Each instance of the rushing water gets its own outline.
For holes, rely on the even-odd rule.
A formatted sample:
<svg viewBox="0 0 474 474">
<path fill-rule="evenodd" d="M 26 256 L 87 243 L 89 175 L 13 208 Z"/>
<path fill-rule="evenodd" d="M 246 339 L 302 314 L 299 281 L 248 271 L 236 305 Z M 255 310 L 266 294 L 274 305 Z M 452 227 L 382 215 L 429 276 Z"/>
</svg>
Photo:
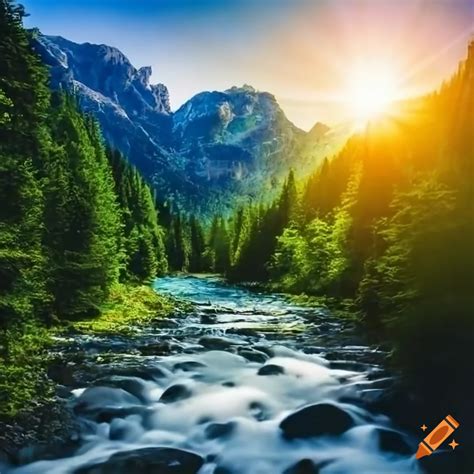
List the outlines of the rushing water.
<svg viewBox="0 0 474 474">
<path fill-rule="evenodd" d="M 169 277 L 156 280 L 155 287 L 159 291 L 195 302 L 195 311 L 171 319 L 129 338 L 76 336 L 59 344 L 73 346 L 87 356 L 76 368 L 76 386 L 70 398 L 82 426 L 77 447 L 62 458 L 40 460 L 11 471 L 17 474 L 58 473 L 96 474 L 104 473 L 249 474 L 322 474 L 419 472 L 413 455 L 417 443 L 406 434 L 398 432 L 387 417 L 368 411 L 364 402 L 376 398 L 391 381 L 382 367 L 383 353 L 360 342 L 350 324 L 332 318 L 322 310 L 297 307 L 278 295 L 260 294 L 224 284 L 216 278 Z"/>
</svg>

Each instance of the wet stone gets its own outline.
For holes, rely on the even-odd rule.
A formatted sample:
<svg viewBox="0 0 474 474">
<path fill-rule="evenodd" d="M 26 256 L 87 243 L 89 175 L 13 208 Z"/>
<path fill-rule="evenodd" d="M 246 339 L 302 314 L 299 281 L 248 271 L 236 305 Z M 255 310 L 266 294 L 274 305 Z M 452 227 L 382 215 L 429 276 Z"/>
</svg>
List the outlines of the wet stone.
<svg viewBox="0 0 474 474">
<path fill-rule="evenodd" d="M 119 388 L 103 387 L 91 387 L 86 389 L 78 399 L 74 409 L 75 413 L 85 413 L 94 412 L 109 408 L 118 407 L 123 408 L 127 406 L 132 406 L 139 405 L 140 403 L 139 399 L 124 390 Z"/>
<path fill-rule="evenodd" d="M 214 324 L 217 322 L 216 315 L 212 314 L 203 314 L 200 316 L 200 320 L 201 324 Z"/>
<path fill-rule="evenodd" d="M 233 474 L 234 472 L 234 471 L 224 466 L 218 466 L 214 469 L 213 474 Z"/>
<path fill-rule="evenodd" d="M 233 471 L 227 467 L 223 466 L 217 466 L 214 470 L 212 474 L 234 474 L 234 471 Z"/>
<path fill-rule="evenodd" d="M 262 352 L 249 349 L 240 349 L 239 351 L 238 349 L 238 354 L 250 361 L 253 362 L 264 363 L 269 358 L 268 355 Z"/>
<path fill-rule="evenodd" d="M 316 464 L 310 459 L 302 459 L 284 471 L 283 474 L 319 474 L 320 471 Z"/>
<path fill-rule="evenodd" d="M 196 474 L 204 463 L 203 458 L 197 454 L 178 449 L 170 448 L 145 448 L 129 451 L 120 452 L 113 455 L 105 462 L 85 467 L 80 468 L 73 474 L 141 474 L 149 472 L 155 472 L 161 474 Z"/>
<path fill-rule="evenodd" d="M 191 360 L 189 361 L 185 361 L 176 363 L 173 367 L 173 370 L 180 370 L 186 372 L 206 367 L 206 365 L 200 362 Z"/>
<path fill-rule="evenodd" d="M 121 408 L 114 408 L 114 407 L 98 409 L 88 413 L 87 416 L 90 418 L 95 420 L 100 423 L 109 423 L 113 420 L 117 418 L 125 418 L 131 415 L 142 415 L 149 410 L 143 406 L 131 406 L 133 407 Z"/>
<path fill-rule="evenodd" d="M 225 350 L 229 348 L 238 343 L 234 340 L 229 338 L 218 337 L 214 336 L 204 336 L 199 340 L 199 344 L 200 344 L 208 349 L 215 350 Z"/>
<path fill-rule="evenodd" d="M 328 403 L 320 403 L 307 406 L 291 414 L 280 423 L 280 428 L 283 432 L 283 436 L 288 439 L 303 438 L 328 435 L 340 435 L 355 425 L 351 416 L 343 410 L 335 405 Z"/>
<path fill-rule="evenodd" d="M 259 335 L 257 331 L 257 330 L 250 328 L 229 328 L 231 329 L 227 329 L 226 334 L 233 334 L 238 335 L 251 337 L 254 336 L 254 337 Z"/>
<path fill-rule="evenodd" d="M 285 372 L 284 368 L 278 365 L 274 364 L 268 364 L 263 366 L 258 370 L 257 374 L 263 376 L 267 376 L 280 375 L 285 373 Z"/>
<path fill-rule="evenodd" d="M 398 454 L 405 455 L 409 455 L 413 453 L 413 449 L 409 445 L 405 439 L 403 435 L 398 432 L 393 430 L 381 429 L 377 429 L 379 440 L 379 449 L 383 451 L 393 452 Z"/>
<path fill-rule="evenodd" d="M 163 341 L 161 342 L 148 344 L 143 346 L 139 348 L 140 353 L 144 355 L 167 355 L 171 353 L 173 349 L 172 344 L 168 341 Z"/>
<path fill-rule="evenodd" d="M 231 421 L 226 423 L 213 423 L 209 425 L 205 428 L 205 434 L 208 439 L 222 438 L 228 436 L 233 433 L 236 427 L 236 423 Z"/>
<path fill-rule="evenodd" d="M 94 382 L 98 385 L 103 385 L 116 388 L 122 389 L 134 396 L 142 402 L 146 402 L 146 398 L 144 395 L 144 382 L 137 378 L 132 377 L 116 376 L 111 376 L 111 377 L 99 379 Z"/>
<path fill-rule="evenodd" d="M 181 384 L 177 384 L 167 388 L 161 396 L 159 401 L 163 403 L 173 403 L 182 400 L 186 399 L 192 396 L 192 391 L 186 386 Z"/>
<path fill-rule="evenodd" d="M 121 418 L 116 418 L 111 421 L 110 427 L 109 438 L 112 440 L 122 440 L 133 439 L 134 435 L 139 431 L 135 425 L 129 421 Z"/>
</svg>

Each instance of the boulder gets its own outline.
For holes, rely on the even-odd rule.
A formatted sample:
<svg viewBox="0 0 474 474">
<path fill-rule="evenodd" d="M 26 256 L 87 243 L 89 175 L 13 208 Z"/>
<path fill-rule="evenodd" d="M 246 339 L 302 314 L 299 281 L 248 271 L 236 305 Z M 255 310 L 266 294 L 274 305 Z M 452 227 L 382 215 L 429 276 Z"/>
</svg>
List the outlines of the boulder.
<svg viewBox="0 0 474 474">
<path fill-rule="evenodd" d="M 146 397 L 144 396 L 144 392 L 145 386 L 144 381 L 136 377 L 129 377 L 117 375 L 112 375 L 114 376 L 106 377 L 96 380 L 94 383 L 100 386 L 105 386 L 122 389 L 134 396 L 142 402 L 146 402 Z"/>
<path fill-rule="evenodd" d="M 238 349 L 238 354 L 243 357 L 252 362 L 264 363 L 269 359 L 268 355 L 262 352 L 249 349 L 240 349 L 239 351 Z"/>
<path fill-rule="evenodd" d="M 387 451 L 397 453 L 403 455 L 409 455 L 413 454 L 413 450 L 408 444 L 402 434 L 398 432 L 393 430 L 381 429 L 377 429 L 379 441 L 379 449 L 383 451 Z"/>
<path fill-rule="evenodd" d="M 257 374 L 263 376 L 268 376 L 284 374 L 285 372 L 284 368 L 281 366 L 274 364 L 267 364 L 263 366 L 258 370 Z"/>
<path fill-rule="evenodd" d="M 222 466 L 218 466 L 214 469 L 213 474 L 233 474 L 234 471 L 230 470 L 228 467 Z"/>
<path fill-rule="evenodd" d="M 201 324 L 214 324 L 217 322 L 216 315 L 212 314 L 207 314 L 205 313 L 200 315 L 200 320 Z"/>
<path fill-rule="evenodd" d="M 173 403 L 182 400 L 186 399 L 192 396 L 192 391 L 185 385 L 180 384 L 176 384 L 171 386 L 167 388 L 161 396 L 159 401 L 163 403 Z"/>
<path fill-rule="evenodd" d="M 206 365 L 200 362 L 191 360 L 189 361 L 185 361 L 176 363 L 173 367 L 173 370 L 180 370 L 186 372 L 195 370 L 201 368 L 206 367 Z"/>
<path fill-rule="evenodd" d="M 206 438 L 211 439 L 220 438 L 228 436 L 234 431 L 236 427 L 236 423 L 231 421 L 232 422 L 220 423 L 212 423 L 208 425 L 205 429 Z"/>
<path fill-rule="evenodd" d="M 318 466 L 310 459 L 302 459 L 284 471 L 283 474 L 318 474 L 319 470 Z"/>
<path fill-rule="evenodd" d="M 114 454 L 105 462 L 83 467 L 75 471 L 75 474 L 141 474 L 148 473 L 171 474 L 194 474 L 198 472 L 204 462 L 200 456 L 194 453 L 178 449 L 171 448 L 153 447 L 121 452 Z"/>
<path fill-rule="evenodd" d="M 350 415 L 337 406 L 329 403 L 320 403 L 307 406 L 287 416 L 280 424 L 283 435 L 286 439 L 305 438 L 318 436 L 331 435 L 333 436 L 342 434 L 354 425 L 354 421 Z"/>
<path fill-rule="evenodd" d="M 78 399 L 74 407 L 74 412 L 78 414 L 85 415 L 100 422 L 107 421 L 115 417 L 122 417 L 137 413 L 141 413 L 145 408 L 137 397 L 120 388 L 115 388 L 98 386 L 86 389 Z"/>
<path fill-rule="evenodd" d="M 199 341 L 199 343 L 206 348 L 212 350 L 225 350 L 237 343 L 233 340 L 228 338 L 212 336 L 203 336 Z"/>
</svg>

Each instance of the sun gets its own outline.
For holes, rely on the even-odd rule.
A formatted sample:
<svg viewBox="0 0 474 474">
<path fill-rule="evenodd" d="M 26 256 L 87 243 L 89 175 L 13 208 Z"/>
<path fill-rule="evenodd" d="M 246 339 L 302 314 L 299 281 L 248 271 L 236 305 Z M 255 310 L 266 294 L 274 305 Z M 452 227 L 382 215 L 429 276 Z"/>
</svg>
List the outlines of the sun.
<svg viewBox="0 0 474 474">
<path fill-rule="evenodd" d="M 365 124 L 370 120 L 385 112 L 389 105 L 397 99 L 397 86 L 396 75 L 391 67 L 386 65 L 382 65 L 374 63 L 364 63 L 356 66 L 352 71 L 349 77 L 348 82 L 347 101 L 351 110 L 351 114 L 359 124 Z"/>
</svg>

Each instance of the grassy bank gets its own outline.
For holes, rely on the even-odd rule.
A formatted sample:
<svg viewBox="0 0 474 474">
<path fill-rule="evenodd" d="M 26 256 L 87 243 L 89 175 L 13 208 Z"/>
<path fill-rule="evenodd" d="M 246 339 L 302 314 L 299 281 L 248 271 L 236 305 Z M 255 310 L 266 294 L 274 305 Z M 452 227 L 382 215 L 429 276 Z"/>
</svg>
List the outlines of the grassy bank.
<svg viewBox="0 0 474 474">
<path fill-rule="evenodd" d="M 158 319 L 168 317 L 178 311 L 187 309 L 186 304 L 173 298 L 161 295 L 148 286 L 135 286 L 117 285 L 111 292 L 108 302 L 104 305 L 100 316 L 92 319 L 84 319 L 70 323 L 70 327 L 75 331 L 91 334 L 126 334 L 133 333 L 138 327 L 147 325 Z"/>
<path fill-rule="evenodd" d="M 50 399 L 54 392 L 54 386 L 47 376 L 47 371 L 49 362 L 48 350 L 52 343 L 52 336 L 73 331 L 88 334 L 131 334 L 137 327 L 151 324 L 158 319 L 168 317 L 176 312 L 188 309 L 186 304 L 169 297 L 160 295 L 148 286 L 117 285 L 112 290 L 108 301 L 104 304 L 100 315 L 95 318 L 77 320 L 46 327 L 34 320 L 8 328 L 2 335 L 0 353 L 0 419 L 7 420 L 13 418 L 36 403 Z"/>
</svg>

